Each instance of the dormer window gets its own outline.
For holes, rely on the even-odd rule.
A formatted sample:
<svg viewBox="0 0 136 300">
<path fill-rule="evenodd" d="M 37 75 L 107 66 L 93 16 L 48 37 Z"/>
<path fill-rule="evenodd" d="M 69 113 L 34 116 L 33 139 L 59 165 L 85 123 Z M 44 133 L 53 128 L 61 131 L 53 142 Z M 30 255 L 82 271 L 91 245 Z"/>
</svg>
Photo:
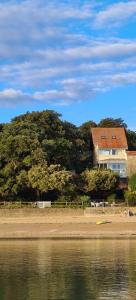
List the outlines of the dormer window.
<svg viewBox="0 0 136 300">
<path fill-rule="evenodd" d="M 112 155 L 117 155 L 118 154 L 118 150 L 116 149 L 112 149 Z"/>
</svg>

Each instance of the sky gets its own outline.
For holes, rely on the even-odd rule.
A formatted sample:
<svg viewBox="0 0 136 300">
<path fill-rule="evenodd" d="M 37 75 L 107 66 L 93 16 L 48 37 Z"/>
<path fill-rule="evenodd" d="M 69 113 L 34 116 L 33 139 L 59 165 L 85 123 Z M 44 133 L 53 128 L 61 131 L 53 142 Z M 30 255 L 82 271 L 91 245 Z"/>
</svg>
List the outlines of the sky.
<svg viewBox="0 0 136 300">
<path fill-rule="evenodd" d="M 0 123 L 5 122 L 9 122 L 14 116 L 25 113 L 27 111 L 34 111 L 48 109 L 54 110 L 62 114 L 63 119 L 79 125 L 89 120 L 93 120 L 97 122 L 106 117 L 120 118 L 124 119 L 130 129 L 136 130 L 136 1 L 90 0 L 15 0 L 11 1 L 0 1 Z"/>
</svg>

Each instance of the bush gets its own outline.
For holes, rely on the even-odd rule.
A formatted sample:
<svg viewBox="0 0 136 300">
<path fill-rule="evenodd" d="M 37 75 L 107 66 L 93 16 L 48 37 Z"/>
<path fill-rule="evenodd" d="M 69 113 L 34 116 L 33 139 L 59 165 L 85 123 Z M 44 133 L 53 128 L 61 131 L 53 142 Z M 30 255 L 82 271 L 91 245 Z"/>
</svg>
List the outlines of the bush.
<svg viewBox="0 0 136 300">
<path fill-rule="evenodd" d="M 90 170 L 88 169 L 84 171 L 81 176 L 82 176 L 83 186 L 83 190 L 88 193 L 88 192 L 109 191 L 114 191 L 117 185 L 118 179 L 118 175 L 113 172 L 113 171 L 106 169 L 100 170 L 102 169 Z"/>
<path fill-rule="evenodd" d="M 67 195 L 62 195 L 58 197 L 57 202 L 65 203 L 66 202 L 70 202 L 71 201 L 71 197 Z"/>
<path fill-rule="evenodd" d="M 90 201 L 90 197 L 86 195 L 76 195 L 75 197 L 71 198 L 71 194 L 70 196 L 66 195 L 63 195 L 59 196 L 56 202 L 54 202 L 53 206 L 60 207 L 72 207 L 70 208 L 79 207 L 84 207 L 89 206 Z"/>
<path fill-rule="evenodd" d="M 116 201 L 115 202 L 116 198 L 116 194 L 114 193 L 112 194 L 110 194 L 107 198 L 108 203 L 111 204 L 115 203 Z"/>
<path fill-rule="evenodd" d="M 136 206 L 136 192 L 134 192 L 126 191 L 125 194 L 125 201 L 128 206 Z"/>
<path fill-rule="evenodd" d="M 90 202 L 90 197 L 87 195 L 82 195 L 78 197 L 78 201 L 83 203 L 84 208 L 85 206 L 89 206 Z"/>
</svg>

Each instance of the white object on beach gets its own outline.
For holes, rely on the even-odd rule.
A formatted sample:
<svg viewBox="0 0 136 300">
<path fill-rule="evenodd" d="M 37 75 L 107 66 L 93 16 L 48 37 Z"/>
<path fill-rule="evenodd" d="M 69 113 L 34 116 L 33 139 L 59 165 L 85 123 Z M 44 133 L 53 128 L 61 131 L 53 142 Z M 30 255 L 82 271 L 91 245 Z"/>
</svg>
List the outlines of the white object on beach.
<svg viewBox="0 0 136 300">
<path fill-rule="evenodd" d="M 38 201 L 37 203 L 37 207 L 40 208 L 46 208 L 51 207 L 51 201 Z"/>
</svg>

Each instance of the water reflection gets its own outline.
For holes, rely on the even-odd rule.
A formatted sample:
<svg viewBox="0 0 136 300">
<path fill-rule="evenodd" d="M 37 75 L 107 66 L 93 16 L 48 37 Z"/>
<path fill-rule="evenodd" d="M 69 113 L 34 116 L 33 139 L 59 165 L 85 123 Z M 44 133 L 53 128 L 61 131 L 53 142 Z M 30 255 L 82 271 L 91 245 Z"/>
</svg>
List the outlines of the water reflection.
<svg viewBox="0 0 136 300">
<path fill-rule="evenodd" d="M 117 299 L 128 300 L 135 299 L 136 291 L 135 283 L 136 281 L 136 240 L 130 240 L 75 240 L 37 241 L 31 240 L 27 241 L 23 240 L 21 241 L 8 241 L 0 242 L 0 300 L 23 300 L 63 300 L 61 299 L 70 300 L 96 300 Z"/>
</svg>

